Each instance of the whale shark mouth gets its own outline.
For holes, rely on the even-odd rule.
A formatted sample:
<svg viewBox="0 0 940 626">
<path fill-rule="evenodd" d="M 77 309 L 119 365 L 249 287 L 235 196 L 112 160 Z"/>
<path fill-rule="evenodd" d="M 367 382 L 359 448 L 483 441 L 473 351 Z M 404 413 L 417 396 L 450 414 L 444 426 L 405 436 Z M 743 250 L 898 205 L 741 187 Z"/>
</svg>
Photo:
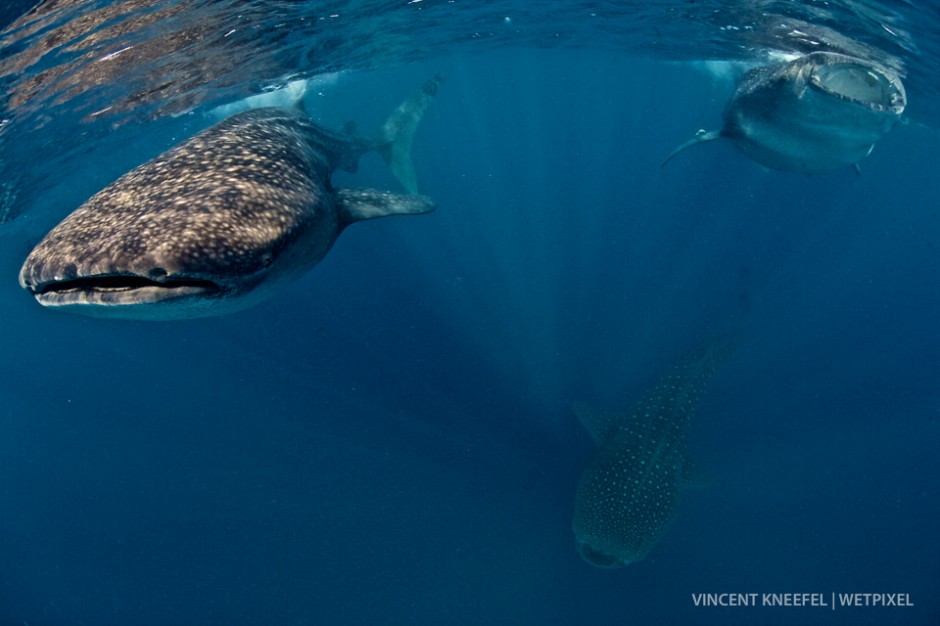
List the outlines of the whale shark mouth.
<svg viewBox="0 0 940 626">
<path fill-rule="evenodd" d="M 29 288 L 37 300 L 46 305 L 61 306 L 81 304 L 107 306 L 134 305 L 145 304 L 188 297 L 210 298 L 221 294 L 223 290 L 221 286 L 209 280 L 178 277 L 155 280 L 134 274 L 117 274 L 89 276 L 49 282 Z"/>
<path fill-rule="evenodd" d="M 897 110 L 904 111 L 904 96 L 887 75 L 874 68 L 860 64 L 847 62 L 815 67 L 810 80 L 811 84 L 832 96 L 858 104 L 874 111 L 893 112 Z"/>
<path fill-rule="evenodd" d="M 600 568 L 609 569 L 618 568 L 624 566 L 626 562 L 617 557 L 605 553 L 596 549 L 587 542 L 579 541 L 576 544 L 577 551 L 584 560 L 590 564 Z"/>
</svg>

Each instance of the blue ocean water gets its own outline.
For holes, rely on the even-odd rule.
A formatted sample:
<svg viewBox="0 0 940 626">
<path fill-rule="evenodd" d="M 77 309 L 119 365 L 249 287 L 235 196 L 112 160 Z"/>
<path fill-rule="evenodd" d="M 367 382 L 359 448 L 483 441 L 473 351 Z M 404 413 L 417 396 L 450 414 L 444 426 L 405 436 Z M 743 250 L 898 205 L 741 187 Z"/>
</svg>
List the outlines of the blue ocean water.
<svg viewBox="0 0 940 626">
<path fill-rule="evenodd" d="M 940 617 L 939 502 L 940 387 L 937 132 L 935 77 L 940 43 L 929 8 L 844 2 L 800 17 L 834 29 L 845 15 L 862 16 L 847 34 L 898 58 L 909 80 L 910 120 L 882 139 L 860 169 L 813 177 L 767 171 L 720 142 L 696 148 L 660 170 L 662 158 L 699 128 L 716 128 L 739 69 L 703 60 L 757 60 L 756 47 L 717 35 L 688 43 L 689 34 L 748 32 L 781 4 L 584 3 L 542 16 L 513 3 L 428 3 L 412 24 L 387 8 L 390 28 L 369 31 L 356 23 L 310 28 L 349 13 L 383 23 L 376 3 L 218 3 L 91 3 L 167 20 L 138 33 L 131 49 L 173 40 L 174 26 L 200 24 L 201 11 L 235 20 L 204 26 L 240 32 L 244 15 L 262 15 L 257 32 L 224 67 L 244 70 L 220 77 L 206 46 L 187 47 L 183 66 L 170 46 L 143 61 L 180 68 L 174 79 L 137 91 L 133 79 L 150 80 L 146 65 L 100 76 L 81 55 L 82 43 L 103 54 L 96 30 L 59 41 L 32 65 L 4 64 L 7 103 L 0 143 L 7 201 L 0 230 L 0 296 L 5 327 L 0 342 L 0 624 L 769 624 L 935 624 Z M 325 125 L 375 128 L 401 99 L 437 71 L 447 76 L 413 146 L 421 191 L 439 203 L 436 213 L 353 225 L 319 266 L 277 297 L 232 316 L 168 323 L 109 321 L 57 313 L 39 307 L 15 282 L 23 258 L 50 227 L 117 176 L 212 122 L 208 109 L 304 72 L 318 81 L 306 104 Z M 689 445 L 705 480 L 681 495 L 677 521 L 645 560 L 611 572 L 590 567 L 575 552 L 571 524 L 577 478 L 594 447 L 569 407 L 574 400 L 625 409 L 687 349 L 731 330 L 739 343 L 694 416 Z M 914 607 L 699 607 L 694 593 L 907 593 Z M 383 163 L 373 154 L 337 183 L 395 188 Z M 44 39 L 17 31 L 3 39 L 3 59 L 21 59 Z M 58 28 L 88 13 L 82 4 L 54 3 Z M 735 32 L 700 17 L 716 12 L 743 18 Z M 608 14 L 602 26 L 572 21 L 585 13 Z M 688 20 L 668 21 L 674 10 L 696 11 Z M 101 29 L 124 23 L 111 13 Z"/>
</svg>

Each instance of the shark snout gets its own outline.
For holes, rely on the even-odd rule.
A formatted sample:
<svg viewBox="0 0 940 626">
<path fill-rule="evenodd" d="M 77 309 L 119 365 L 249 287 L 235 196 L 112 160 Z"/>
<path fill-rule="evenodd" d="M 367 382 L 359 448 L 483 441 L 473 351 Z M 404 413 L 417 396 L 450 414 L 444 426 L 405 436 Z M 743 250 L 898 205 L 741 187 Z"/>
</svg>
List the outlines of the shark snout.
<svg viewBox="0 0 940 626">
<path fill-rule="evenodd" d="M 215 281 L 200 277 L 174 273 L 157 265 L 131 269 L 118 267 L 108 263 L 98 263 L 83 265 L 67 259 L 43 258 L 38 255 L 31 255 L 24 264 L 19 275 L 20 285 L 27 290 L 43 305 L 57 307 L 152 304 L 194 297 L 210 297 L 225 292 L 225 287 Z"/>
</svg>

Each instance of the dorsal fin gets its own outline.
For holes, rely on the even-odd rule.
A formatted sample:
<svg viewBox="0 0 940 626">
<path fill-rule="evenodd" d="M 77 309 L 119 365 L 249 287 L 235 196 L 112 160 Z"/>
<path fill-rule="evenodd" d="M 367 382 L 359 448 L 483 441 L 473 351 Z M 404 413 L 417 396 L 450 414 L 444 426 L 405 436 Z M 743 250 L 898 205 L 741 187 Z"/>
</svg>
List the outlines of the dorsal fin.
<svg viewBox="0 0 940 626">
<path fill-rule="evenodd" d="M 718 139 L 722 137 L 722 131 L 719 130 L 707 131 L 700 129 L 693 138 L 682 144 L 671 153 L 661 164 L 661 168 L 665 166 L 668 162 L 681 152 L 693 146 Z"/>
</svg>

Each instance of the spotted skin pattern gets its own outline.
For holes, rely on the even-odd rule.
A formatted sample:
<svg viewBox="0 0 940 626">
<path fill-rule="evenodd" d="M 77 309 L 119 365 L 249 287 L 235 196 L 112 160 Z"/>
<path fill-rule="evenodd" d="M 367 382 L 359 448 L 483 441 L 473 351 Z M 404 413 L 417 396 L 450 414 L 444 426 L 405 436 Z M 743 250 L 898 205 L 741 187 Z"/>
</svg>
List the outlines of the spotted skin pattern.
<svg viewBox="0 0 940 626">
<path fill-rule="evenodd" d="M 595 411 L 578 402 L 573 409 L 598 445 L 597 454 L 582 472 L 577 490 L 573 526 L 578 552 L 592 565 L 608 568 L 618 567 L 642 560 L 664 535 L 675 516 L 678 494 L 689 474 L 686 438 L 692 417 L 715 372 L 727 353 L 726 348 L 713 346 L 684 357 L 628 412 L 609 412 Z"/>
<path fill-rule="evenodd" d="M 305 232 L 319 218 L 328 215 L 321 190 L 329 174 L 324 165 L 316 163 L 298 136 L 300 117 L 285 110 L 263 109 L 236 116 L 132 171 L 94 196 L 61 223 L 31 254 L 22 278 L 29 284 L 40 285 L 48 281 L 76 278 L 80 266 L 84 274 L 151 273 L 157 267 L 169 274 L 187 273 L 188 277 L 239 275 L 247 268 L 263 266 L 262 254 L 274 258 Z M 322 224 L 329 231 L 336 224 Z"/>
</svg>

